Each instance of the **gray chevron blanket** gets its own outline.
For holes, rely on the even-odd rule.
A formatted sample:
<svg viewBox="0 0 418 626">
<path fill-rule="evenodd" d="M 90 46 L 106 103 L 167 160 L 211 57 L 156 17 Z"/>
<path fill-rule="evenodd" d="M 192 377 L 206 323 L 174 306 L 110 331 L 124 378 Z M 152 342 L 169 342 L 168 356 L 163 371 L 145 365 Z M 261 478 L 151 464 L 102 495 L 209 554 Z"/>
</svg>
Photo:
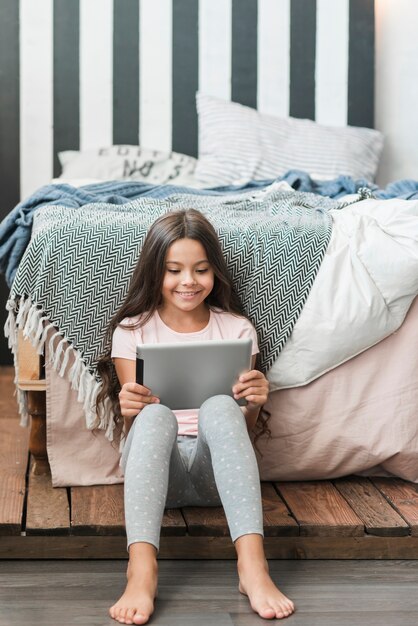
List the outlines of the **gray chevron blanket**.
<svg viewBox="0 0 418 626">
<path fill-rule="evenodd" d="M 54 206 L 41 208 L 36 212 L 33 237 L 18 268 L 7 305 L 9 313 L 6 329 L 10 346 L 15 352 L 17 327 L 21 328 L 41 353 L 48 333 L 54 331 L 47 350 L 54 368 L 62 375 L 68 375 L 73 388 L 79 390 L 79 400 L 83 402 L 88 428 L 104 428 L 111 440 L 113 421 L 109 413 L 98 421 L 93 406 L 101 384 L 96 372 L 96 361 L 107 347 L 104 341 L 106 325 L 123 300 L 147 230 L 155 219 L 169 210 L 194 207 L 202 211 L 217 229 L 225 257 L 246 313 L 258 331 L 262 366 L 266 371 L 277 358 L 291 332 L 308 295 L 330 239 L 332 223 L 328 209 L 342 207 L 337 201 L 306 193 L 281 190 L 280 185 L 274 184 L 266 189 L 222 198 L 181 194 L 164 200 L 141 198 L 121 206 L 97 203 L 78 208 Z M 21 403 L 21 412 L 25 417 L 26 407 Z"/>
</svg>

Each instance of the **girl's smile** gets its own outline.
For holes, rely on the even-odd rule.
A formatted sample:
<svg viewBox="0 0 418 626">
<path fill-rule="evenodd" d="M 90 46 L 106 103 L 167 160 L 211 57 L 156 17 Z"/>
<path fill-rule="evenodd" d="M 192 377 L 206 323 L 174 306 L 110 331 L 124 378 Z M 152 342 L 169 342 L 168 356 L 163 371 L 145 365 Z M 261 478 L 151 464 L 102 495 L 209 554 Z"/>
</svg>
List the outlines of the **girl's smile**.
<svg viewBox="0 0 418 626">
<path fill-rule="evenodd" d="M 200 293 L 200 289 L 199 291 L 192 292 L 188 292 L 176 291 L 175 293 L 181 297 L 181 298 L 186 299 L 186 300 L 191 299 L 198 295 Z"/>
</svg>

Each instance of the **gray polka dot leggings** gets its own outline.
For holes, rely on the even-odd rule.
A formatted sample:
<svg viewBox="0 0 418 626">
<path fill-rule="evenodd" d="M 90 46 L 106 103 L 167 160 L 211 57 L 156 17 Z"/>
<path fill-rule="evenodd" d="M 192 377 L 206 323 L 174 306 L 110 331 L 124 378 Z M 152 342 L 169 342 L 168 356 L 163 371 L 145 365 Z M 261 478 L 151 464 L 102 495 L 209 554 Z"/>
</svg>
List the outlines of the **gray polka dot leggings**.
<svg viewBox="0 0 418 626">
<path fill-rule="evenodd" d="M 127 545 L 137 542 L 147 542 L 153 544 L 158 552 L 160 531 L 164 509 L 188 506 L 223 506 L 233 542 L 244 534 L 257 533 L 263 536 L 263 522 L 259 473 L 254 451 L 248 433 L 244 416 L 238 404 L 229 396 L 219 395 L 208 399 L 200 408 L 198 422 L 198 437 L 178 436 L 178 425 L 175 415 L 168 407 L 158 404 L 148 405 L 139 414 L 130 430 L 121 458 L 121 466 L 125 475 L 124 493 Z"/>
</svg>

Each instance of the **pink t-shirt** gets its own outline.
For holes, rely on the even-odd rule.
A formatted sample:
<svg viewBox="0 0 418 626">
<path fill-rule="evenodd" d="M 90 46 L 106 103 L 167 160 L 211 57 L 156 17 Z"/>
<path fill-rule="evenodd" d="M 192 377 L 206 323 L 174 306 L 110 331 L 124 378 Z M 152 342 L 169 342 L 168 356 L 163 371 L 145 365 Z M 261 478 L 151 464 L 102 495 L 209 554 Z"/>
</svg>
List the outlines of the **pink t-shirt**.
<svg viewBox="0 0 418 626">
<path fill-rule="evenodd" d="M 252 355 L 258 354 L 259 350 L 256 332 L 250 321 L 243 317 L 216 309 L 211 311 L 208 326 L 199 331 L 190 333 L 182 333 L 173 330 L 164 323 L 157 310 L 144 326 L 133 330 L 117 327 L 113 335 L 111 357 L 116 358 L 122 358 L 136 361 L 136 347 L 141 344 L 158 343 L 172 343 L 188 341 L 199 341 L 217 339 L 235 339 L 251 337 L 253 345 Z M 174 410 L 179 426 L 179 435 L 197 435 L 198 408 L 188 410 Z M 122 323 L 126 325 L 133 325 L 139 320 L 139 316 L 124 319 Z"/>
</svg>

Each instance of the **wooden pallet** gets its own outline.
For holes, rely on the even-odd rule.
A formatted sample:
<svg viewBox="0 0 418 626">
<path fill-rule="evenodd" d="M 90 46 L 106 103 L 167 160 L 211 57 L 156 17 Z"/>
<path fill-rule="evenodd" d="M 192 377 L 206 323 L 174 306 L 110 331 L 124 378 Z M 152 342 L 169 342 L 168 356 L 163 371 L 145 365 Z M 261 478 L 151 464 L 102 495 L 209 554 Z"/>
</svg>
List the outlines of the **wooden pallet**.
<svg viewBox="0 0 418 626">
<path fill-rule="evenodd" d="M 123 558 L 127 557 L 123 513 L 123 485 L 67 488 L 52 488 L 46 451 L 45 383 L 40 359 L 28 342 L 19 336 L 19 387 L 27 393 L 31 425 L 30 430 L 19 427 L 13 392 L 13 368 L 0 368 L 0 475 L 0 558 Z M 268 558 L 387 559 L 418 559 L 418 485 L 395 479 L 352 477 L 329 481 L 262 483 L 266 554 Z M 231 541 L 222 507 L 210 508 L 188 507 L 164 512 L 159 558 L 220 559 L 235 558 L 235 551 Z"/>
<path fill-rule="evenodd" d="M 266 553 L 268 558 L 385 559 L 418 559 L 418 485 L 397 479 L 350 477 L 329 481 L 262 483 Z M 0 376 L 0 475 L 0 558 L 57 558 L 61 559 L 84 558 L 123 558 L 127 557 L 123 515 L 123 485 L 67 488 L 52 488 L 50 474 L 34 473 L 33 456 L 28 452 L 29 430 L 19 426 L 15 403 L 12 394 L 13 383 L 10 369 L 4 368 Z M 160 558 L 217 559 L 236 558 L 222 508 L 187 507 L 182 509 L 167 510 L 163 518 Z"/>
</svg>

